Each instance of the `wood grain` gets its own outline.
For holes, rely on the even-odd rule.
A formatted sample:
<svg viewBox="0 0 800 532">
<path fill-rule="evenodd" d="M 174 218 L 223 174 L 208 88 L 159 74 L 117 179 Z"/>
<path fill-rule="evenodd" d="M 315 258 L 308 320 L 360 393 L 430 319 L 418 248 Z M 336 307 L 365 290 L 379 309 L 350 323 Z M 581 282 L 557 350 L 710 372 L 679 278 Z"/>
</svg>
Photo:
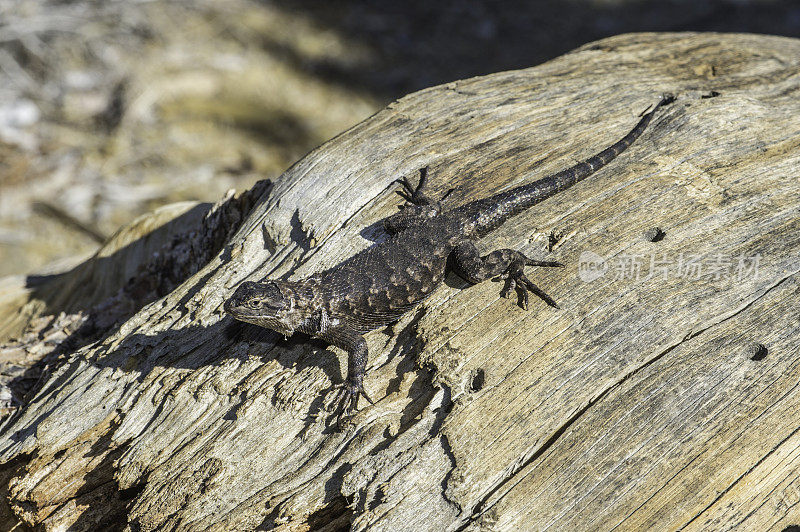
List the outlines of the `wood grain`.
<svg viewBox="0 0 800 532">
<path fill-rule="evenodd" d="M 222 217 L 228 232 L 211 259 L 90 342 L 52 358 L 26 403 L 1 427 L 0 454 L 5 506 L 0 506 L 1 522 L 86 531 L 102 525 L 138 530 L 333 530 L 351 524 L 355 530 L 724 530 L 780 530 L 800 523 L 798 405 L 800 401 L 800 280 L 800 41 L 776 37 L 724 34 L 632 34 L 596 42 L 538 67 L 455 82 L 413 93 L 310 153 L 251 201 Z M 567 263 L 565 270 L 541 269 L 528 274 L 562 306 L 559 311 L 537 303 L 527 313 L 501 297 L 497 282 L 470 287 L 456 276 L 395 327 L 367 335 L 370 357 L 365 385 L 376 405 L 363 405 L 347 432 L 326 430 L 324 405 L 342 376 L 343 353 L 299 336 L 287 340 L 225 318 L 220 304 L 240 281 L 275 276 L 299 277 L 337 263 L 383 235 L 374 223 L 396 210 L 393 179 L 429 164 L 431 183 L 453 205 L 535 179 L 586 158 L 620 138 L 664 91 L 678 95 L 629 150 L 596 175 L 521 215 L 481 242 L 485 251 L 506 246 Z M 17 296 L 0 298 L 6 314 L 37 304 L 40 313 L 77 312 L 70 291 L 85 289 L 63 275 L 49 281 L 22 304 Z M 104 256 L 119 271 L 131 272 L 148 259 L 137 252 Z M 579 268 L 593 258 L 609 269 L 591 282 Z M 38 339 L 4 346 L 32 354 Z"/>
</svg>

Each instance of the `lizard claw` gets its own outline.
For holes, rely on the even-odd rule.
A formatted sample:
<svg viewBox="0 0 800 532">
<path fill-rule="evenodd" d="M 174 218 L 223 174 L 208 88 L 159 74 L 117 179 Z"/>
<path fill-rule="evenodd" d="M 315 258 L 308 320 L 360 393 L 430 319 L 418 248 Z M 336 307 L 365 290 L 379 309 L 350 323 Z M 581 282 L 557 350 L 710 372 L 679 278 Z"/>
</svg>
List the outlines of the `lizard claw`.
<svg viewBox="0 0 800 532">
<path fill-rule="evenodd" d="M 554 300 L 542 290 L 528 279 L 523 273 L 520 273 L 517 279 L 517 283 L 522 285 L 520 291 L 522 299 L 521 305 L 523 309 L 527 310 L 528 306 L 528 291 L 532 292 L 550 306 L 556 308 L 560 308 Z"/>
<path fill-rule="evenodd" d="M 406 176 L 396 180 L 395 182 L 399 182 L 404 189 L 395 191 L 398 195 L 409 203 L 413 203 L 413 199 L 419 187 L 415 189 L 408 179 Z"/>
<path fill-rule="evenodd" d="M 367 394 L 364 389 L 362 384 L 352 383 L 348 381 L 336 386 L 338 389 L 332 403 L 332 407 L 333 412 L 336 416 L 337 427 L 341 429 L 343 425 L 343 420 L 353 416 L 357 410 L 358 398 L 363 396 L 371 405 L 375 403 Z"/>
<path fill-rule="evenodd" d="M 427 166 L 419 169 L 420 179 L 415 188 L 407 177 L 403 177 L 394 181 L 402 184 L 402 190 L 394 191 L 400 196 L 409 203 L 416 205 L 436 205 L 439 203 L 431 199 L 426 193 L 428 168 Z"/>
<path fill-rule="evenodd" d="M 559 308 L 557 303 L 541 289 L 527 278 L 524 273 L 524 265 L 530 265 L 552 267 L 563 267 L 563 264 L 555 261 L 541 261 L 533 260 L 520 253 L 518 258 L 512 262 L 505 274 L 505 278 L 506 282 L 503 290 L 500 295 L 509 299 L 515 288 L 519 295 L 518 305 L 525 310 L 528 310 L 529 297 L 528 292 L 532 292 L 550 306 L 555 308 Z"/>
<path fill-rule="evenodd" d="M 441 209 L 441 205 L 450 194 L 456 190 L 456 188 L 450 188 L 438 201 L 431 198 L 427 192 L 427 185 L 428 165 L 419 170 L 420 177 L 416 188 L 406 176 L 393 181 L 401 184 L 402 189 L 394 192 L 410 204 L 423 206 L 426 205 L 434 205 L 437 209 Z"/>
</svg>

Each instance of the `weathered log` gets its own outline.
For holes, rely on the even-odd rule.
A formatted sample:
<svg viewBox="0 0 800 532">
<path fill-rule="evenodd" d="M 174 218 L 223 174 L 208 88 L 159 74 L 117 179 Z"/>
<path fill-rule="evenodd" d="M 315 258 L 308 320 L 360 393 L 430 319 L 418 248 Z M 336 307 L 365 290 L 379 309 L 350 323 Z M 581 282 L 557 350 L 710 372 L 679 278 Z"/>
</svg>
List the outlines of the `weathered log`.
<svg viewBox="0 0 800 532">
<path fill-rule="evenodd" d="M 800 41 L 767 36 L 703 34 L 635 34 L 600 41 L 535 68 L 460 81 L 411 94 L 309 154 L 275 182 L 164 225 L 162 234 L 111 240 L 104 255 L 26 290 L 6 283 L 1 331 L 22 337 L 7 344 L 2 355 L 31 361 L 8 389 L 27 379 L 28 396 L 11 401 L 0 441 L 3 523 L 80 530 L 113 527 L 135 530 L 332 529 L 535 530 L 783 528 L 798 523 L 800 331 L 799 283 L 800 219 Z M 342 375 L 343 353 L 300 335 L 288 339 L 226 318 L 221 304 L 240 281 L 271 276 L 299 277 L 335 264 L 383 236 L 375 222 L 396 210 L 393 179 L 429 164 L 432 184 L 453 205 L 538 178 L 595 153 L 626 133 L 638 116 L 666 90 L 679 96 L 624 155 L 586 181 L 521 215 L 484 240 L 484 248 L 512 247 L 565 262 L 567 269 L 530 272 L 561 305 L 561 311 L 537 303 L 527 313 L 501 297 L 495 282 L 471 287 L 456 277 L 391 330 L 370 332 L 367 391 L 377 404 L 363 406 L 344 432 L 330 430 L 325 407 Z"/>
</svg>

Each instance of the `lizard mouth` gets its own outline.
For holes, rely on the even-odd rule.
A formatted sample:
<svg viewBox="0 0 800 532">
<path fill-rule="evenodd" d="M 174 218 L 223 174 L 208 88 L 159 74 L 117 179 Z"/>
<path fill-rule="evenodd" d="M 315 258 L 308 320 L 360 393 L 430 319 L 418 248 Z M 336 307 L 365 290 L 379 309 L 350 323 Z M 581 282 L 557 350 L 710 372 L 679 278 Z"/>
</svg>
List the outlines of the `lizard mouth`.
<svg viewBox="0 0 800 532">
<path fill-rule="evenodd" d="M 262 316 L 254 317 L 256 316 L 237 316 L 237 319 L 275 331 L 282 334 L 287 337 L 293 334 L 294 330 L 282 322 L 276 319 L 266 318 Z"/>
<path fill-rule="evenodd" d="M 240 316 L 246 316 L 250 315 L 253 311 L 243 306 L 238 305 L 231 300 L 226 300 L 223 305 L 223 308 L 225 312 L 237 318 Z"/>
<path fill-rule="evenodd" d="M 223 308 L 225 312 L 242 321 L 251 321 L 259 317 L 259 311 L 250 308 L 245 306 L 239 305 L 229 300 L 224 303 Z"/>
<path fill-rule="evenodd" d="M 267 328 L 283 334 L 285 336 L 289 336 L 293 334 L 294 330 L 276 317 L 268 317 L 257 311 L 244 306 L 239 306 L 229 300 L 224 303 L 223 307 L 225 311 L 237 320 Z"/>
</svg>

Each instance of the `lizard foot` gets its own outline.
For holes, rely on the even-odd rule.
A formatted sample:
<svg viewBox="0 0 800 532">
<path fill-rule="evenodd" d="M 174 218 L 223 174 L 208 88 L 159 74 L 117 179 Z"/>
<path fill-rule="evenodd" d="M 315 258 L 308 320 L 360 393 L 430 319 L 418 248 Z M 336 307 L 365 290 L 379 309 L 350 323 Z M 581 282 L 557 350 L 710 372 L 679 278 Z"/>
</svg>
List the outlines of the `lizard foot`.
<svg viewBox="0 0 800 532">
<path fill-rule="evenodd" d="M 441 204 L 450 194 L 456 190 L 455 188 L 449 189 L 438 201 L 431 198 L 426 192 L 427 186 L 427 182 L 428 166 L 419 169 L 420 178 L 416 188 L 411 183 L 407 176 L 395 181 L 402 185 L 403 189 L 395 192 L 409 203 L 416 205 L 433 205 L 440 209 Z"/>
<path fill-rule="evenodd" d="M 358 399 L 363 396 L 371 405 L 375 403 L 366 393 L 361 383 L 355 383 L 348 380 L 344 383 L 337 385 L 338 390 L 332 404 L 332 412 L 336 415 L 337 427 L 341 429 L 345 418 L 351 417 L 357 410 Z"/>
<path fill-rule="evenodd" d="M 563 267 L 563 264 L 555 261 L 540 261 L 528 258 L 523 254 L 518 252 L 518 256 L 512 262 L 505 273 L 502 277 L 506 280 L 505 285 L 501 293 L 503 297 L 509 298 L 516 288 L 518 295 L 518 303 L 523 310 L 528 310 L 528 291 L 532 292 L 549 305 L 555 308 L 559 308 L 556 302 L 541 289 L 529 280 L 524 273 L 524 266 Z"/>
<path fill-rule="evenodd" d="M 405 176 L 397 180 L 404 188 L 395 192 L 409 203 L 416 205 L 429 205 L 438 203 L 427 195 L 425 191 L 427 187 L 427 180 L 428 166 L 419 169 L 420 178 L 416 188 L 412 185 L 409 179 Z"/>
</svg>

